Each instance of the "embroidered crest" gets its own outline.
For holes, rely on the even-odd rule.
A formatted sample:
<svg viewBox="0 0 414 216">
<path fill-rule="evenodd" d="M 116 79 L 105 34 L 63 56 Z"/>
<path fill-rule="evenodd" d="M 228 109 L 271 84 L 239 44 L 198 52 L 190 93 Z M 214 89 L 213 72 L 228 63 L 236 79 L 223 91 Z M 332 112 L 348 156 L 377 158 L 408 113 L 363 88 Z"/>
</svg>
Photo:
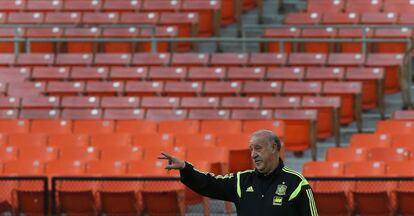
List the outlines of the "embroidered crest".
<svg viewBox="0 0 414 216">
<path fill-rule="evenodd" d="M 278 206 L 282 205 L 282 202 L 283 198 L 279 196 L 274 196 L 273 199 L 273 205 L 280 205 Z"/>
<path fill-rule="evenodd" d="M 277 184 L 277 188 L 275 194 L 280 195 L 278 196 L 282 196 L 286 195 L 287 186 L 283 184 L 279 184 L 278 186 Z"/>
</svg>

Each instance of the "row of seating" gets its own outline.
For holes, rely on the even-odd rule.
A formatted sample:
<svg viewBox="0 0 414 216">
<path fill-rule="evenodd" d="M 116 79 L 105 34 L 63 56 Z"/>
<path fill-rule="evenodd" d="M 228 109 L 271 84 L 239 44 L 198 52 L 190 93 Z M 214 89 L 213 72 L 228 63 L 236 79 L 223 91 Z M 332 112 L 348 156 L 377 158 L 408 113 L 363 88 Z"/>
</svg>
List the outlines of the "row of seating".
<svg viewBox="0 0 414 216">
<path fill-rule="evenodd" d="M 413 183 L 411 178 L 405 180 L 401 179 L 396 181 L 391 180 L 387 181 L 373 180 L 365 181 L 348 181 L 344 179 L 340 181 L 311 181 L 315 199 L 318 206 L 318 211 L 320 214 L 349 215 L 355 214 L 367 215 L 371 214 L 378 215 L 393 215 L 400 214 L 404 215 L 411 212 L 412 194 L 412 189 Z M 304 165 L 303 174 L 308 177 L 340 177 L 363 178 L 369 177 L 376 178 L 393 177 L 400 178 L 413 176 L 414 165 L 413 161 L 398 161 L 390 162 L 368 161 L 343 163 L 339 162 L 323 161 L 325 162 L 309 162 Z"/>
<path fill-rule="evenodd" d="M 365 145 L 365 147 L 353 147 L 351 144 L 351 147 L 340 148 L 338 147 L 328 148 L 326 155 L 326 161 L 339 161 L 343 162 L 362 161 L 399 161 L 412 160 L 414 147 L 414 143 L 407 143 L 397 142 L 402 138 L 410 138 L 406 136 L 396 136 L 393 141 L 392 144 L 393 147 L 382 147 L 382 145 L 378 145 L 378 147 L 374 145 L 370 146 Z"/>
<path fill-rule="evenodd" d="M 387 12 L 401 12 L 408 13 L 414 11 L 414 2 L 407 0 L 307 0 L 307 7 L 306 11 L 311 12 L 324 12 L 328 11 L 335 12 L 357 12 L 361 13 L 368 12 L 378 12 L 382 11 Z"/>
<path fill-rule="evenodd" d="M 359 66 L 363 65 L 372 67 L 391 66 L 401 66 L 404 62 L 405 56 L 401 53 L 396 54 L 388 53 L 370 53 L 365 56 L 358 53 L 333 53 L 329 54 L 317 53 L 291 53 L 287 54 L 267 53 L 214 53 L 210 54 L 204 53 L 176 53 L 172 54 L 162 53 L 135 53 L 132 55 L 126 53 L 108 54 L 98 54 L 86 53 L 72 54 L 64 53 L 54 54 L 50 53 L 44 54 L 34 54 L 26 53 L 15 56 L 14 54 L 1 54 L 1 60 L 0 65 L 7 66 L 56 66 L 90 66 L 94 65 L 109 66 L 126 66 L 130 65 L 139 66 L 221 66 L 252 66 L 256 67 L 261 66 L 282 66 L 286 65 L 293 66 L 322 66 L 324 65 L 337 67 L 346 66 Z"/>
</svg>

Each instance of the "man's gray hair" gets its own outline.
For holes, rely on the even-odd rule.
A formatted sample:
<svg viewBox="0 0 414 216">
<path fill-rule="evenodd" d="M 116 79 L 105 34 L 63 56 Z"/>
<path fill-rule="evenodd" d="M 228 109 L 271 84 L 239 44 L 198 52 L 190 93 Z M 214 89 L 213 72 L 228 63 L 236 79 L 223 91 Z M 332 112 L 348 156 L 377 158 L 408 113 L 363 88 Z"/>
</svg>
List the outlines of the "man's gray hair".
<svg viewBox="0 0 414 216">
<path fill-rule="evenodd" d="M 253 137 L 262 138 L 268 138 L 268 143 L 271 145 L 276 145 L 278 151 L 280 151 L 281 147 L 281 142 L 278 136 L 273 132 L 269 130 L 257 130 L 259 131 L 255 131 L 251 136 L 253 139 Z"/>
</svg>

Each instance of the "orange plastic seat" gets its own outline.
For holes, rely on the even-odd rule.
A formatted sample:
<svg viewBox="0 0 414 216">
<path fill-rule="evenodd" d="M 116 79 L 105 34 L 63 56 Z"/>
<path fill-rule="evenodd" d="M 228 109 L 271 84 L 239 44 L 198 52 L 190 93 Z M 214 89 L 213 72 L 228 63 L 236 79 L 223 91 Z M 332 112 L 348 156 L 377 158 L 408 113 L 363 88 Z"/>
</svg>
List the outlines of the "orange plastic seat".
<svg viewBox="0 0 414 216">
<path fill-rule="evenodd" d="M 133 137 L 133 146 L 148 147 L 169 147 L 173 146 L 174 140 L 174 136 L 170 134 L 164 133 L 158 133 L 156 134 L 135 134 Z"/>
<path fill-rule="evenodd" d="M 403 148 L 398 147 L 398 148 L 387 147 L 385 148 L 378 147 L 376 148 L 371 148 L 367 150 L 367 160 L 372 161 L 382 161 L 386 162 L 393 161 L 404 161 L 409 159 L 410 153 L 410 152 Z"/>
<path fill-rule="evenodd" d="M 26 6 L 26 2 L 25 0 L 18 2 L 17 2 L 14 0 L 5 0 L 0 7 L 0 11 L 9 11 L 7 12 L 14 11 L 23 11 Z"/>
<path fill-rule="evenodd" d="M 254 166 L 251 157 L 251 153 L 249 147 L 250 134 L 221 134 L 223 135 L 218 135 L 217 140 L 217 146 L 227 148 L 229 151 L 229 172 L 235 172 L 250 169 Z"/>
<path fill-rule="evenodd" d="M 243 124 L 243 128 L 242 132 L 245 134 L 251 134 L 256 131 L 258 130 L 267 129 L 265 130 L 270 130 L 276 134 L 279 137 L 283 139 L 285 132 L 285 126 L 283 121 L 263 120 L 251 120 L 249 121 L 244 121 Z"/>
<path fill-rule="evenodd" d="M 355 187 L 353 191 L 353 196 L 355 204 L 355 211 L 360 214 L 374 214 L 391 215 L 395 209 L 395 205 L 392 200 L 390 192 L 395 188 L 395 182 L 359 181 L 355 183 Z M 373 162 L 355 162 L 348 164 L 345 168 L 345 175 L 355 177 L 377 177 L 385 175 L 386 164 L 382 162 Z"/>
<path fill-rule="evenodd" d="M 91 161 L 87 162 L 86 167 L 86 174 L 90 175 L 99 176 L 121 176 L 125 175 L 127 171 L 127 167 L 125 162 L 121 161 L 120 161 L 100 160 L 102 161 Z"/>
<path fill-rule="evenodd" d="M 50 81 L 52 82 L 48 82 L 45 92 L 50 95 L 57 96 L 73 96 L 78 95 L 84 92 L 85 84 L 84 82 L 58 82 Z"/>
<path fill-rule="evenodd" d="M 222 6 L 224 3 L 216 1 L 189 1 L 187 0 L 182 2 L 181 11 L 188 12 L 197 12 L 199 16 L 199 23 L 203 24 L 198 26 L 199 30 L 199 36 L 206 36 L 219 35 L 220 25 L 221 24 L 220 15 L 224 16 L 225 13 Z"/>
<path fill-rule="evenodd" d="M 45 168 L 43 163 L 39 161 L 35 160 L 18 160 L 16 161 L 11 161 L 4 164 L 3 175 L 14 176 L 38 176 L 43 175 L 45 170 L 43 169 Z"/>
<path fill-rule="evenodd" d="M 201 121 L 201 133 L 221 134 L 240 134 L 242 131 L 242 122 L 240 121 L 233 121 L 235 120 L 229 121 L 211 120 Z"/>
<path fill-rule="evenodd" d="M 343 163 L 334 161 L 311 161 L 305 163 L 303 169 L 303 175 L 307 177 L 342 177 L 344 174 L 344 167 L 345 167 Z"/>
<path fill-rule="evenodd" d="M 106 145 L 108 146 L 100 146 L 101 154 L 101 160 L 104 161 L 122 161 L 129 162 L 133 161 L 142 160 L 143 156 L 143 149 L 136 146 L 112 146 Z"/>
<path fill-rule="evenodd" d="M 98 2 L 91 0 L 74 0 L 72 1 L 65 1 L 65 3 L 63 9 L 65 11 L 96 11 L 101 9 L 102 7 L 102 2 Z"/>
<path fill-rule="evenodd" d="M 2 164 L 6 162 L 13 161 L 17 160 L 18 158 L 18 148 L 13 146 L 4 146 L 7 144 L 3 143 L 2 144 L 0 147 L 0 161 Z"/>
<path fill-rule="evenodd" d="M 16 37 L 20 37 L 24 35 L 25 34 L 25 30 L 23 30 L 20 32 L 17 31 L 13 28 L 2 28 L 0 31 L 1 36 L 0 37 L 0 38 L 4 38 L 8 39 Z M 1 50 L 0 52 L 3 53 L 14 53 L 15 48 L 16 49 L 15 45 L 17 45 L 13 42 L 1 42 L 0 45 Z M 13 58 L 13 61 L 9 61 L 7 64 L 13 63 L 15 62 Z M 21 46 L 18 48 L 22 49 Z M 21 45 L 23 44 L 18 44 Z"/>
<path fill-rule="evenodd" d="M 319 82 L 311 82 L 313 81 L 307 82 L 293 82 L 289 81 L 284 83 L 284 88 L 283 93 L 286 95 L 295 95 L 302 96 L 309 95 L 311 96 L 316 95 L 321 93 L 322 89 L 322 84 Z"/>
<path fill-rule="evenodd" d="M 11 97 L 4 97 L 0 98 L 0 108 L 3 109 L 15 109 L 19 107 L 20 105 L 20 100 L 19 98 Z"/>
<path fill-rule="evenodd" d="M 140 33 L 140 30 L 134 27 L 129 27 L 131 28 L 107 28 L 103 30 L 102 35 L 103 37 L 108 38 L 122 38 L 129 39 L 138 37 Z M 128 42 L 118 42 L 108 41 L 103 44 L 103 45 L 105 52 L 108 53 L 131 53 L 135 52 L 136 48 L 137 48 L 134 43 Z M 126 59 L 122 54 L 120 56 L 121 58 L 116 61 L 117 64 L 121 64 L 121 62 L 126 62 L 129 64 L 131 60 L 130 56 L 129 55 Z M 101 63 L 106 63 L 101 60 Z"/>
<path fill-rule="evenodd" d="M 121 121 L 116 121 L 116 124 L 115 129 L 116 133 L 124 133 L 139 134 L 143 134 L 147 133 L 149 134 L 156 133 L 157 131 L 157 123 L 152 121 L 136 120 L 119 120 Z"/>
<path fill-rule="evenodd" d="M 60 160 L 73 161 L 77 160 L 83 162 L 91 161 L 100 159 L 99 158 L 99 152 L 96 148 L 92 147 L 84 146 L 79 146 L 75 148 L 72 147 L 74 146 L 62 146 L 60 149 Z"/>
<path fill-rule="evenodd" d="M 0 133 L 9 133 L 7 134 L 14 133 L 25 133 L 29 132 L 30 128 L 30 122 L 27 120 L 19 120 L 16 119 L 12 120 L 0 120 Z"/>
<path fill-rule="evenodd" d="M 412 30 L 404 28 L 398 29 L 388 29 L 384 28 L 386 29 L 376 29 L 374 36 L 374 37 L 379 38 L 401 39 L 406 39 L 412 37 L 413 33 Z M 393 42 L 385 43 L 387 42 L 383 42 L 377 44 L 378 51 L 381 53 L 402 53 L 406 52 L 407 48 L 406 44 L 404 43 Z"/>
<path fill-rule="evenodd" d="M 342 28 L 338 30 L 338 38 L 369 38 L 373 37 L 373 33 L 375 33 L 371 30 L 372 31 L 361 29 L 356 29 Z M 362 51 L 363 43 L 361 42 L 343 42 L 339 44 L 341 52 L 344 53 L 361 53 Z M 372 44 L 368 43 L 366 43 L 366 48 L 367 50 L 371 50 L 372 46 Z"/>
<path fill-rule="evenodd" d="M 51 176 L 80 176 L 84 175 L 86 171 L 86 167 L 85 163 L 80 161 L 62 160 L 56 160 L 54 161 L 50 161 L 46 164 L 45 173 L 46 175 Z"/>
<path fill-rule="evenodd" d="M 216 137 L 214 134 L 210 134 L 206 133 L 208 134 L 176 134 L 175 137 L 174 145 L 177 146 L 181 146 L 186 148 L 203 147 L 212 147 L 216 146 Z"/>
<path fill-rule="evenodd" d="M 119 133 L 115 134 L 95 134 L 91 135 L 90 141 L 90 145 L 98 148 L 99 149 L 102 147 L 107 147 L 130 146 L 132 143 L 132 138 L 131 134 L 125 133 Z"/>
<path fill-rule="evenodd" d="M 409 121 L 395 120 L 388 120 L 384 121 L 379 121 L 376 128 L 376 133 L 379 134 L 410 134 L 414 132 L 413 125 L 414 127 L 414 122 Z"/>
<path fill-rule="evenodd" d="M 404 215 L 409 215 L 413 213 L 411 206 L 413 199 L 413 185 L 411 181 L 399 181 L 395 189 L 396 203 L 396 213 Z M 406 177 L 413 176 L 414 164 L 412 161 L 400 161 L 396 162 L 387 162 L 386 174 L 387 176 L 396 177 Z"/>
<path fill-rule="evenodd" d="M 140 1 L 120 0 L 122 1 L 116 0 L 106 0 L 102 6 L 102 9 L 105 11 L 118 11 L 122 12 L 127 11 L 136 11 L 140 9 L 141 3 Z"/>
<path fill-rule="evenodd" d="M 176 38 L 178 34 L 178 29 L 177 27 L 173 25 L 174 26 L 164 26 L 156 27 L 155 30 L 155 34 L 152 29 L 145 28 L 147 29 L 142 29 L 141 32 L 140 37 L 147 38 L 155 37 L 160 38 Z M 144 52 L 152 52 L 152 50 L 156 50 L 158 52 L 167 52 L 170 50 L 174 50 L 174 46 L 170 43 L 166 42 L 142 42 L 144 43 L 140 44 L 141 48 Z"/>
<path fill-rule="evenodd" d="M 410 150 L 414 150 L 414 134 L 391 134 L 391 147 L 397 147 L 404 148 L 410 151 Z"/>
<path fill-rule="evenodd" d="M 102 120 L 77 120 L 73 122 L 73 132 L 76 133 L 96 134 L 97 133 L 113 133 L 115 130 L 115 125 L 114 121 Z"/>
<path fill-rule="evenodd" d="M 186 150 L 184 147 L 172 146 L 148 146 L 144 148 L 144 155 L 143 160 L 149 162 L 157 160 L 159 161 L 157 158 L 159 157 L 161 152 L 165 152 L 171 154 L 176 155 L 177 158 L 186 158 Z M 154 170 L 152 171 L 146 171 L 146 174 L 150 174 L 150 173 L 155 171 L 156 173 L 160 171 Z M 169 173 L 168 174 L 165 169 L 162 173 L 167 173 L 168 176 L 169 175 L 174 175 L 173 173 Z M 163 169 L 164 169 L 166 165 L 165 161 L 163 162 L 162 163 Z M 153 166 L 148 166 L 151 167 Z"/>
<path fill-rule="evenodd" d="M 77 148 L 78 146 L 85 147 L 89 145 L 90 139 L 89 135 L 85 134 L 52 134 L 48 135 L 48 145 L 54 147 L 58 148 L 69 147 L 75 147 Z"/>
<path fill-rule="evenodd" d="M 334 161 L 347 162 L 362 161 L 366 161 L 367 159 L 367 149 L 363 148 L 353 147 L 336 147 L 332 148 L 329 148 L 326 154 L 326 161 Z"/>
<path fill-rule="evenodd" d="M 46 147 L 41 147 L 39 146 L 35 148 L 32 147 L 34 146 L 25 146 L 21 145 L 23 146 L 19 146 L 19 160 L 26 160 L 39 161 L 45 163 L 49 161 L 57 160 L 58 158 L 58 149 L 50 146 Z"/>
<path fill-rule="evenodd" d="M 179 134 L 195 134 L 199 132 L 200 125 L 200 121 L 189 120 L 186 120 L 182 121 L 163 121 L 159 122 L 158 127 L 158 133 L 162 133 Z"/>
<path fill-rule="evenodd" d="M 18 110 L 16 109 L 8 109 L 4 110 L 0 110 L 0 119 L 4 119 L 3 120 L 7 119 L 11 120 L 13 119 L 17 119 L 18 117 Z"/>
<path fill-rule="evenodd" d="M 53 27 L 55 28 L 42 28 L 38 29 L 30 28 L 26 30 L 25 35 L 26 37 L 35 38 L 46 38 L 44 37 L 51 38 L 61 38 L 63 34 L 63 29 L 62 29 L 58 27 Z M 31 42 L 29 45 L 30 51 L 33 53 L 52 53 L 59 52 L 60 50 L 59 43 L 55 42 L 47 42 L 43 41 L 41 42 Z M 52 58 L 48 59 L 46 57 L 42 58 L 44 59 L 38 58 L 38 62 L 29 62 L 33 65 L 34 63 L 36 64 L 43 63 L 54 63 L 54 59 L 52 55 Z M 23 64 L 28 65 L 28 64 L 24 62 L 24 60 L 19 64 Z M 27 61 L 30 59 L 24 59 Z"/>
<path fill-rule="evenodd" d="M 193 161 L 197 163 L 204 161 L 209 163 L 211 172 L 217 174 L 227 174 L 229 171 L 229 160 L 230 154 L 228 149 L 223 147 L 203 147 L 200 146 L 196 147 L 189 147 L 187 150 L 187 160 L 191 162 Z"/>
<path fill-rule="evenodd" d="M 351 139 L 350 143 L 352 147 L 373 148 L 377 147 L 390 147 L 391 145 L 391 136 L 386 134 L 353 134 L 351 138 Z"/>
<path fill-rule="evenodd" d="M 47 144 L 47 136 L 44 134 L 34 134 L 28 133 L 26 134 L 11 134 L 9 135 L 8 144 L 9 146 L 24 147 L 22 146 L 39 147 L 45 147 Z"/>
</svg>

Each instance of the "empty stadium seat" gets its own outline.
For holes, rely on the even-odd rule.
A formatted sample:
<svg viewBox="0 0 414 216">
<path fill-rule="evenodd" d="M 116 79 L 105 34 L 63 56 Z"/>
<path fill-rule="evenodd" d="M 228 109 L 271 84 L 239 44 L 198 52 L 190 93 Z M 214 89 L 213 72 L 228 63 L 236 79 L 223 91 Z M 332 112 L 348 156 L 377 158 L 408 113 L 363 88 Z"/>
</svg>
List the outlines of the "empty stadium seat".
<svg viewBox="0 0 414 216">
<path fill-rule="evenodd" d="M 390 136 L 386 134 L 353 134 L 350 141 L 352 147 L 372 148 L 377 147 L 390 147 L 391 145 L 391 136 Z"/>
<path fill-rule="evenodd" d="M 326 161 L 333 161 L 348 162 L 359 161 L 363 161 L 367 160 L 367 149 L 363 148 L 353 147 L 333 147 L 335 148 L 330 148 L 327 150 L 326 157 Z"/>
<path fill-rule="evenodd" d="M 102 120 L 77 120 L 73 122 L 73 132 L 76 133 L 96 134 L 97 133 L 113 133 L 114 131 L 115 125 L 114 121 Z"/>
<path fill-rule="evenodd" d="M 182 121 L 163 121 L 159 122 L 158 127 L 158 133 L 162 133 L 181 134 L 195 134 L 199 132 L 200 125 L 199 121 L 189 120 L 186 120 Z"/>
</svg>

